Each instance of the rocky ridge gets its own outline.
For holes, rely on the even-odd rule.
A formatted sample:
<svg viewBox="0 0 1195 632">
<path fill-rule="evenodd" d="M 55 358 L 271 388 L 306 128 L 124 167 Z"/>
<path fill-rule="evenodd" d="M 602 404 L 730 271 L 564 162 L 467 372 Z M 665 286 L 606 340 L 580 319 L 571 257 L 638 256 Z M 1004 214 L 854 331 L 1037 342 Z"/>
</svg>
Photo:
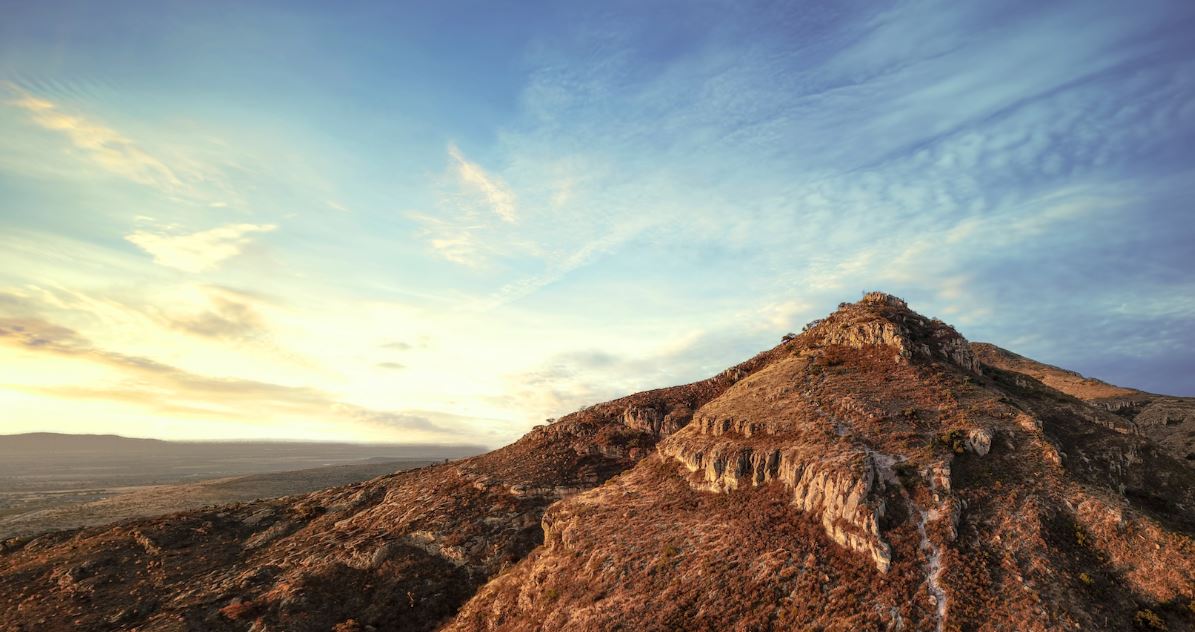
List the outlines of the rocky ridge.
<svg viewBox="0 0 1195 632">
<path fill-rule="evenodd" d="M 740 380 L 695 412 L 692 422 L 660 441 L 656 453 L 604 485 L 554 504 L 544 515 L 545 543 L 510 572 L 490 580 L 448 625 L 449 630 L 618 629 L 633 620 L 640 629 L 781 629 L 992 630 L 1126 629 L 1156 618 L 1171 629 L 1190 629 L 1195 575 L 1192 474 L 1106 411 L 1077 401 L 1027 376 L 984 364 L 963 337 L 943 323 L 917 315 L 896 297 L 870 293 L 785 342 L 767 365 Z M 1139 536 L 1154 548 L 1141 550 Z"/>
</svg>

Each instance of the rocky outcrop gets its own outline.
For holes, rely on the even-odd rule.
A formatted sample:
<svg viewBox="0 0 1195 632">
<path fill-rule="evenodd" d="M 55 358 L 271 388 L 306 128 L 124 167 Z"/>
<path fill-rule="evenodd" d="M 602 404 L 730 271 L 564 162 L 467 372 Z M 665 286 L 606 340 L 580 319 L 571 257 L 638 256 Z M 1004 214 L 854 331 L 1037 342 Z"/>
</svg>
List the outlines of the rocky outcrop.
<svg viewBox="0 0 1195 632">
<path fill-rule="evenodd" d="M 1092 400 L 1092 404 L 1110 412 L 1116 413 L 1133 419 L 1142 409 L 1148 405 L 1148 400 L 1117 397 L 1115 398 Z"/>
<path fill-rule="evenodd" d="M 697 486 L 708 491 L 728 493 L 745 486 L 757 486 L 777 481 L 792 492 L 793 504 L 818 519 L 829 538 L 840 546 L 870 556 L 879 570 L 886 573 L 891 563 L 891 549 L 879 533 L 879 521 L 884 512 L 884 502 L 876 492 L 877 476 L 872 458 L 861 450 L 829 457 L 795 447 L 754 448 L 727 442 L 698 447 L 677 439 L 660 445 L 661 454 L 673 458 L 697 476 Z"/>
<path fill-rule="evenodd" d="M 626 408 L 622 416 L 623 423 L 629 427 L 663 437 L 676 432 L 687 424 L 692 415 L 692 410 L 685 406 L 680 406 L 667 410 L 658 407 L 633 405 Z M 736 380 L 741 378 L 737 375 L 730 379 Z M 739 369 L 735 370 L 741 373 L 746 373 Z"/>
<path fill-rule="evenodd" d="M 858 428 L 880 423 L 892 413 L 883 405 L 848 392 L 822 400 L 814 393 L 815 387 L 794 388 L 791 376 L 803 375 L 810 362 L 833 367 L 840 360 L 822 361 L 812 359 L 778 364 L 729 388 L 724 395 L 696 415 L 693 422 L 658 445 L 659 453 L 681 464 L 691 473 L 690 482 L 697 489 L 724 494 L 777 482 L 791 492 L 794 505 L 815 517 L 830 540 L 847 549 L 866 555 L 881 572 L 891 567 L 891 547 L 880 532 L 880 524 L 885 512 L 885 486 L 898 483 L 891 469 L 900 459 L 879 454 L 854 438 Z M 899 298 L 878 292 L 868 294 L 859 303 L 847 305 L 786 343 L 812 349 L 815 359 L 822 349 L 845 347 L 863 350 L 890 349 L 897 364 L 945 362 L 974 375 L 981 370 L 968 342 L 951 327 L 916 314 Z M 959 436 L 958 448 L 983 457 L 990 451 L 993 435 L 991 429 L 975 428 Z M 940 463 L 923 474 L 941 496 L 950 493 L 949 463 Z M 627 411 L 627 424 L 655 428 L 659 417 L 646 411 Z M 804 410 L 795 418 L 743 412 L 779 406 L 786 402 L 790 410 Z M 938 509 L 926 510 L 936 518 Z"/>
<path fill-rule="evenodd" d="M 993 437 L 992 431 L 988 429 L 972 429 L 967 434 L 966 443 L 967 449 L 971 452 L 980 456 L 985 456 L 990 451 Z"/>
<path fill-rule="evenodd" d="M 623 423 L 630 427 L 657 433 L 659 433 L 664 420 L 664 416 L 663 412 L 655 408 L 636 406 L 631 406 L 626 409 L 623 414 Z"/>
<path fill-rule="evenodd" d="M 940 321 L 928 319 L 908 309 L 907 304 L 899 298 L 879 292 L 868 293 L 858 304 L 846 306 L 820 322 L 806 333 L 823 345 L 840 345 L 859 349 L 871 346 L 889 347 L 895 352 L 894 360 L 906 364 L 915 358 L 947 361 L 975 374 L 981 373 L 981 365 L 967 340 L 951 327 Z"/>
</svg>

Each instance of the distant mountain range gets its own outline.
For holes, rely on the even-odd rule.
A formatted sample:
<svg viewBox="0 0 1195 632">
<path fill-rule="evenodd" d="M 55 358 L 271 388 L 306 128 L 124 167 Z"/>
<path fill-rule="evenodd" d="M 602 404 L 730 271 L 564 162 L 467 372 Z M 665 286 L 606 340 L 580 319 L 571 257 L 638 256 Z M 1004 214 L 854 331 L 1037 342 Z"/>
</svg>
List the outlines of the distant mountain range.
<svg viewBox="0 0 1195 632">
<path fill-rule="evenodd" d="M 872 292 L 759 355 L 701 382 L 640 393 L 578 411 L 487 454 L 309 494 L 6 541 L 0 554 L 0 621 L 16 631 L 69 629 L 361 631 L 368 630 L 1195 630 L 1195 464 L 1190 456 L 1193 401 L 1115 387 L 987 345 L 971 344 L 947 324 L 919 315 L 897 297 Z"/>
</svg>

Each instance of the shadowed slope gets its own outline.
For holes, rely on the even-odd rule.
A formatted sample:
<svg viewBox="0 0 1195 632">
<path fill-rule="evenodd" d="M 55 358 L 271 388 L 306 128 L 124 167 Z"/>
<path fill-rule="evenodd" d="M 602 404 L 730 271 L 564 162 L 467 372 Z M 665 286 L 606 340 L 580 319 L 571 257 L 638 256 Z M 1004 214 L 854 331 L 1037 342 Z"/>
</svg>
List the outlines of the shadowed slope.
<svg viewBox="0 0 1195 632">
<path fill-rule="evenodd" d="M 987 343 L 973 343 L 972 347 L 979 358 L 985 363 L 998 368 L 1027 375 L 1052 388 L 1114 413 L 1131 422 L 1136 431 L 1154 441 L 1172 456 L 1195 468 L 1195 398 L 1161 395 L 1115 386 L 1060 368 L 1040 363 Z"/>
</svg>

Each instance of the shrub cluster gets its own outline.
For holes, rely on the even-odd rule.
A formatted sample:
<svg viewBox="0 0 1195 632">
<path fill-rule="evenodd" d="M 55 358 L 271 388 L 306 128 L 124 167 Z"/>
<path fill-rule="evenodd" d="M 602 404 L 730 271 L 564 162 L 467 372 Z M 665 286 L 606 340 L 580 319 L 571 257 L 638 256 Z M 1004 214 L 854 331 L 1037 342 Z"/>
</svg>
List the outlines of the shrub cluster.
<svg viewBox="0 0 1195 632">
<path fill-rule="evenodd" d="M 1158 615 L 1149 609 L 1141 609 L 1136 612 L 1135 620 L 1137 624 L 1148 629 L 1159 630 L 1166 630 L 1168 629 L 1163 619 Z"/>
<path fill-rule="evenodd" d="M 942 433 L 939 437 L 941 443 L 949 447 L 954 454 L 961 455 L 966 452 L 965 436 L 962 430 L 955 429 L 948 432 Z"/>
</svg>

